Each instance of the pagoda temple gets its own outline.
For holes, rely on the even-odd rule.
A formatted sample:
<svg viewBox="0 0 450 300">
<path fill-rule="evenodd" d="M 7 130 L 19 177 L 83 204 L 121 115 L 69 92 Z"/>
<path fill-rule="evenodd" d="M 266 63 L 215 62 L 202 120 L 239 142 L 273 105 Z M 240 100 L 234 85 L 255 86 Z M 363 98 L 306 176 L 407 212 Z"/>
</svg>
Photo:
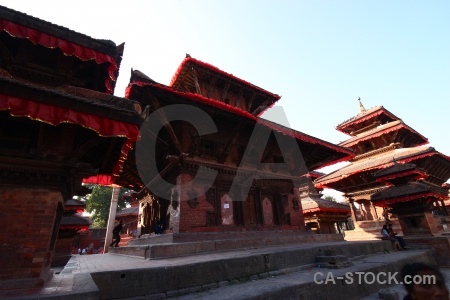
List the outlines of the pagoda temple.
<svg viewBox="0 0 450 300">
<path fill-rule="evenodd" d="M 126 97 L 139 102 L 148 117 L 141 128 L 142 137 L 124 164 L 124 170 L 116 182 L 138 191 L 137 198 L 140 202 L 138 236 L 145 236 L 151 233 L 157 221 L 163 223 L 166 233 L 211 232 L 266 230 L 306 230 L 299 193 L 300 177 L 312 170 L 354 157 L 352 151 L 258 117 L 281 98 L 280 97 L 206 63 L 186 55 L 168 86 L 158 83 L 137 70 L 132 71 Z M 201 124 L 197 120 L 209 120 L 212 122 Z M 171 107 L 178 107 L 172 112 Z"/>
<path fill-rule="evenodd" d="M 424 184 L 428 187 L 439 187 L 439 196 L 434 198 L 432 202 L 434 213 L 437 219 L 445 198 L 441 196 L 444 183 L 450 178 L 450 158 L 427 145 L 428 140 L 382 106 L 366 109 L 360 101 L 360 110 L 359 114 L 337 126 L 338 130 L 350 136 L 348 140 L 341 142 L 339 146 L 352 148 L 356 155 L 349 164 L 337 170 L 319 178 L 315 181 L 316 187 L 334 189 L 342 192 L 352 208 L 352 217 L 355 222 L 356 228 L 368 234 L 367 236 L 378 236 L 383 224 L 388 221 L 397 226 L 396 230 L 400 232 L 404 228 L 408 232 L 405 226 L 398 227 L 397 209 L 390 209 L 381 198 L 387 187 L 384 181 L 377 180 L 375 173 L 396 165 L 413 164 L 425 174 L 422 179 Z M 397 198 L 408 197 L 409 190 L 402 190 L 397 188 L 395 191 Z M 358 209 L 361 217 L 357 213 Z M 358 235 L 358 239 L 363 237 Z"/>
<path fill-rule="evenodd" d="M 84 178 L 104 179 L 104 183 L 113 182 L 115 177 L 121 172 L 123 161 L 139 134 L 139 127 L 142 122 L 139 103 L 112 95 L 122 57 L 124 46 L 107 40 L 98 40 L 37 18 L 0 6 L 0 174 L 0 214 L 4 227 L 0 236 L 0 298 L 21 289 L 40 288 L 52 274 L 50 267 L 54 258 L 58 235 L 73 234 L 74 220 L 63 219 L 66 202 L 75 195 L 82 196 L 90 191 L 81 184 Z"/>
</svg>

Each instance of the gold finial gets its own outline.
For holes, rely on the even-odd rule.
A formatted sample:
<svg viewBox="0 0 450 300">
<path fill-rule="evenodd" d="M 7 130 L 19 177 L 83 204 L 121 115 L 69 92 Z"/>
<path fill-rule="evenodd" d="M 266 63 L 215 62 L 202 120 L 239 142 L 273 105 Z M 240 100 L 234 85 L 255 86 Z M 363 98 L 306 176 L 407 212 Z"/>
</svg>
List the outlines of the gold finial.
<svg viewBox="0 0 450 300">
<path fill-rule="evenodd" d="M 360 113 L 362 113 L 366 111 L 366 110 L 361 102 L 361 100 L 359 96 L 358 98 L 360 109 Z"/>
</svg>

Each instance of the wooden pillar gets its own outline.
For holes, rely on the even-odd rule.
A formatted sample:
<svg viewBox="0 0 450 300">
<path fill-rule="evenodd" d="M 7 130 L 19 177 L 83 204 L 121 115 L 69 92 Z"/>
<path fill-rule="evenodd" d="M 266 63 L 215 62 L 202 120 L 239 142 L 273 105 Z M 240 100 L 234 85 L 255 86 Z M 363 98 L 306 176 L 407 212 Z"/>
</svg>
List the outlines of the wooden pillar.
<svg viewBox="0 0 450 300">
<path fill-rule="evenodd" d="M 112 242 L 114 225 L 117 210 L 118 202 L 118 197 L 120 189 L 120 187 L 118 186 L 113 186 L 109 215 L 107 227 L 106 237 L 105 238 L 104 253 L 106 253 L 109 251 L 110 243 Z"/>
<path fill-rule="evenodd" d="M 354 200 L 350 198 L 347 200 L 350 205 L 351 213 L 351 217 L 353 221 L 354 224 L 356 224 L 357 219 L 356 212 L 356 208 L 354 202 Z"/>
</svg>

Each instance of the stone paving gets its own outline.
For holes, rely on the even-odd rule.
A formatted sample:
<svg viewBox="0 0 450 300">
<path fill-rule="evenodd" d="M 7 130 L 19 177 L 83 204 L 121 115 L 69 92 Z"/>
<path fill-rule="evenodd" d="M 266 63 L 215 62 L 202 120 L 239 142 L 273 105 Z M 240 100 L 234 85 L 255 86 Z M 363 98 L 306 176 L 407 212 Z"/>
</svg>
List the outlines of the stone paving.
<svg viewBox="0 0 450 300">
<path fill-rule="evenodd" d="M 85 275 L 90 278 L 90 273 L 126 270 L 133 270 L 163 267 L 172 267 L 192 263 L 206 262 L 219 259 L 249 256 L 264 253 L 268 251 L 283 250 L 288 251 L 293 248 L 310 248 L 311 244 L 295 245 L 273 247 L 266 247 L 250 249 L 173 258 L 148 260 L 138 257 L 132 257 L 114 254 L 74 255 L 63 269 L 55 270 L 55 274 L 43 289 L 32 291 L 33 295 L 27 294 L 20 295 L 19 299 L 99 299 L 99 292 L 95 285 L 89 287 L 87 281 L 76 282 L 79 275 Z M 256 277 L 245 282 L 239 282 L 238 280 L 211 285 L 211 290 L 199 292 L 194 289 L 186 291 L 185 295 L 179 296 L 172 294 L 170 298 L 186 300 L 197 299 L 257 299 L 251 298 L 265 293 L 269 294 L 278 289 L 287 291 L 300 284 L 309 284 L 312 293 L 311 298 L 307 297 L 302 299 L 314 299 L 314 289 L 323 289 L 324 285 L 320 287 L 311 285 L 315 272 L 332 272 L 337 274 L 354 271 L 375 264 L 384 264 L 400 260 L 422 250 L 413 250 L 411 251 L 393 252 L 375 255 L 369 258 L 361 258 L 353 262 L 354 266 L 337 270 L 319 269 L 314 264 L 268 274 L 266 278 Z M 164 295 L 133 297 L 128 299 L 165 299 L 169 294 Z M 388 287 L 399 294 L 401 300 L 404 293 L 402 285 Z M 378 293 L 374 293 L 361 299 L 368 300 L 378 299 Z M 443 268 L 444 273 L 450 278 L 450 268 Z M 277 299 L 277 296 L 272 295 L 258 299 Z M 337 296 L 329 299 L 349 299 Z M 89 292 L 81 295 L 82 290 Z M 450 281 L 446 280 L 448 285 Z"/>
</svg>

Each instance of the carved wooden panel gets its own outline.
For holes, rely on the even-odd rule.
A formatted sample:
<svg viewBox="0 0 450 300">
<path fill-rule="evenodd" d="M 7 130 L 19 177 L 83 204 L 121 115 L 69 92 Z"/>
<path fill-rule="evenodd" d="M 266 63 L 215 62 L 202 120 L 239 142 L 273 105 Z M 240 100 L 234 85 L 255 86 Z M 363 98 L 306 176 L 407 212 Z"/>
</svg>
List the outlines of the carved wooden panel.
<svg viewBox="0 0 450 300">
<path fill-rule="evenodd" d="M 207 190 L 205 194 L 206 201 L 212 205 L 215 210 L 217 208 L 216 193 L 214 188 L 211 188 Z"/>
<path fill-rule="evenodd" d="M 206 211 L 206 225 L 209 226 L 216 226 L 217 222 L 217 214 L 213 211 Z"/>
</svg>

